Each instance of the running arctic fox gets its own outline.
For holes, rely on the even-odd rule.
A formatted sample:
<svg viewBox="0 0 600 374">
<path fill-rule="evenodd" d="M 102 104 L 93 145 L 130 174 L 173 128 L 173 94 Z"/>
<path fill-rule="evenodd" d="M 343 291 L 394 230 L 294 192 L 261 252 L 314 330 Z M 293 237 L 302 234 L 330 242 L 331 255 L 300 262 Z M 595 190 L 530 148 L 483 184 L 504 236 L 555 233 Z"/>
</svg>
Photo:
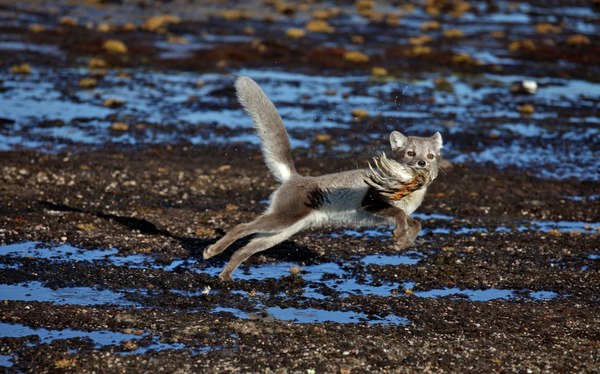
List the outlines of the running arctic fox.
<svg viewBox="0 0 600 374">
<path fill-rule="evenodd" d="M 247 77 L 239 77 L 235 83 L 238 100 L 252 119 L 261 141 L 261 149 L 267 166 L 280 185 L 271 196 L 270 204 L 266 212 L 251 222 L 237 225 L 218 241 L 204 250 L 203 257 L 208 259 L 220 253 L 237 240 L 256 233 L 247 245 L 235 252 L 219 276 L 221 280 L 230 280 L 232 272 L 244 261 L 254 254 L 272 247 L 304 229 L 326 226 L 370 226 L 386 224 L 396 224 L 393 234 L 397 249 L 404 249 L 413 243 L 421 228 L 420 223 L 409 216 L 416 210 L 423 200 L 427 186 L 437 177 L 442 145 L 441 135 L 437 133 L 430 137 L 408 137 L 394 130 L 389 137 L 395 160 L 389 159 L 384 154 L 373 159 L 374 167 L 370 165 L 368 169 L 354 170 L 314 177 L 302 176 L 296 170 L 291 157 L 291 144 L 282 120 L 275 107 L 257 83 Z"/>
</svg>

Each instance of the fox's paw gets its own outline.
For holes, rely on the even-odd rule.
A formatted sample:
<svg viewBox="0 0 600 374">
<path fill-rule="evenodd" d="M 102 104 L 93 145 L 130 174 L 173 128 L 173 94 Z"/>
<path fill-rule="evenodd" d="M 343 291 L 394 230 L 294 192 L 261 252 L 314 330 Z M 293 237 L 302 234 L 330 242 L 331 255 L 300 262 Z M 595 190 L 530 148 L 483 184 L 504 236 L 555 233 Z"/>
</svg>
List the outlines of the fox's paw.
<svg viewBox="0 0 600 374">
<path fill-rule="evenodd" d="M 217 253 L 214 248 L 214 245 L 212 245 L 204 249 L 203 254 L 204 261 L 212 257 Z"/>
<path fill-rule="evenodd" d="M 218 276 L 220 280 L 224 282 L 228 282 L 232 281 L 231 272 L 227 271 L 224 269 Z"/>
<path fill-rule="evenodd" d="M 401 250 L 405 249 L 409 247 L 413 244 L 417 237 L 419 233 L 421 228 L 421 223 L 409 217 L 404 228 L 399 226 L 394 229 L 393 234 L 394 242 L 395 240 L 394 246 L 397 250 Z"/>
<path fill-rule="evenodd" d="M 414 239 L 412 239 L 406 236 L 405 236 L 401 238 L 395 238 L 394 245 L 394 249 L 398 250 L 398 251 L 407 249 L 407 248 L 411 247 L 414 242 Z"/>
</svg>

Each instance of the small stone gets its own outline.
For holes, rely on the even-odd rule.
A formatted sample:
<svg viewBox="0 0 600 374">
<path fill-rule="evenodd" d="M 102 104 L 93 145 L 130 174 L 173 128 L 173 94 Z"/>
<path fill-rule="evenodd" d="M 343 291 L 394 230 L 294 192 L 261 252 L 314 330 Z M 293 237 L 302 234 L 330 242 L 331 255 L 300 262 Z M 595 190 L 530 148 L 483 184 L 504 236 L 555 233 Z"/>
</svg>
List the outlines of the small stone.
<svg viewBox="0 0 600 374">
<path fill-rule="evenodd" d="M 460 38 L 464 37 L 464 33 L 462 30 L 458 29 L 448 29 L 443 31 L 443 36 L 446 38 Z"/>
<path fill-rule="evenodd" d="M 371 75 L 375 77 L 383 77 L 388 75 L 388 72 L 386 68 L 382 67 L 372 67 L 371 71 Z"/>
<path fill-rule="evenodd" d="M 553 25 L 549 23 L 540 23 L 535 25 L 536 32 L 543 34 L 553 33 L 556 34 L 561 32 L 562 28 L 559 26 Z"/>
<path fill-rule="evenodd" d="M 587 36 L 579 34 L 575 34 L 577 35 L 572 35 L 567 38 L 566 43 L 567 45 L 571 46 L 578 47 L 591 44 L 590 40 Z"/>
<path fill-rule="evenodd" d="M 146 19 L 142 27 L 147 30 L 152 31 L 158 31 L 162 29 L 166 26 L 170 24 L 176 24 L 180 22 L 180 17 L 172 15 L 156 15 Z"/>
<path fill-rule="evenodd" d="M 82 88 L 92 88 L 96 86 L 98 82 L 97 81 L 95 78 L 91 78 L 87 77 L 89 78 L 82 78 L 79 82 L 79 86 Z"/>
<path fill-rule="evenodd" d="M 562 233 L 558 230 L 556 229 L 551 230 L 548 234 L 551 236 L 558 237 L 562 236 Z"/>
<path fill-rule="evenodd" d="M 304 37 L 306 33 L 304 29 L 298 28 L 289 28 L 286 32 L 286 34 L 287 36 L 292 38 L 297 39 Z"/>
<path fill-rule="evenodd" d="M 30 64 L 26 63 L 21 63 L 23 64 L 14 65 L 10 67 L 9 71 L 14 74 L 21 74 L 26 75 L 31 73 L 32 69 Z"/>
<path fill-rule="evenodd" d="M 353 117 L 357 120 L 363 119 L 369 116 L 369 115 L 368 111 L 362 108 L 355 108 L 357 109 L 353 109 L 351 113 Z"/>
<path fill-rule="evenodd" d="M 359 51 L 346 51 L 343 56 L 346 61 L 348 61 L 358 63 L 365 63 L 369 61 L 369 56 Z"/>
<path fill-rule="evenodd" d="M 115 98 L 108 98 L 103 101 L 103 106 L 110 108 L 118 108 L 123 106 L 125 102 L 123 100 Z"/>
<path fill-rule="evenodd" d="M 375 1 L 373 0 L 358 0 L 355 2 L 355 6 L 358 11 L 370 11 L 374 9 L 376 5 Z"/>
<path fill-rule="evenodd" d="M 104 59 L 98 58 L 91 58 L 88 62 L 88 67 L 90 68 L 99 69 L 103 69 L 107 67 L 107 63 Z"/>
<path fill-rule="evenodd" d="M 528 115 L 534 113 L 535 111 L 535 109 L 533 105 L 529 104 L 522 104 L 524 105 L 517 106 L 517 110 L 522 114 Z"/>
<path fill-rule="evenodd" d="M 78 22 L 76 18 L 68 16 L 64 16 L 59 20 L 59 24 L 65 26 L 76 26 Z"/>
<path fill-rule="evenodd" d="M 454 92 L 454 88 L 451 82 L 450 82 L 443 77 L 439 77 L 434 80 L 434 84 L 437 90 L 449 92 Z"/>
<path fill-rule="evenodd" d="M 410 53 L 414 56 L 418 56 L 430 54 L 432 52 L 432 48 L 428 46 L 413 46 L 410 51 Z"/>
<path fill-rule="evenodd" d="M 312 20 L 307 23 L 305 27 L 309 32 L 320 33 L 333 33 L 336 29 L 330 25 L 325 20 L 317 19 L 316 20 Z"/>
<path fill-rule="evenodd" d="M 533 40 L 529 39 L 524 39 L 522 40 L 518 40 L 514 41 L 509 44 L 508 49 L 511 51 L 531 51 L 536 49 L 536 46 Z"/>
<path fill-rule="evenodd" d="M 220 16 L 224 19 L 230 21 L 240 20 L 246 18 L 246 14 L 242 11 L 237 9 L 229 9 L 231 10 L 226 10 L 222 12 L 221 12 Z"/>
<path fill-rule="evenodd" d="M 167 42 L 171 44 L 177 44 L 184 45 L 188 43 L 188 42 L 187 38 L 183 36 L 169 35 L 167 37 Z"/>
<path fill-rule="evenodd" d="M 460 53 L 456 55 L 453 55 L 451 59 L 453 63 L 460 64 L 477 64 L 477 62 L 472 56 L 467 53 Z"/>
<path fill-rule="evenodd" d="M 104 23 L 100 23 L 97 27 L 97 31 L 102 32 L 104 33 L 109 32 L 113 30 L 113 28 L 110 24 Z"/>
<path fill-rule="evenodd" d="M 440 29 L 441 26 L 439 22 L 437 21 L 427 21 L 420 24 L 419 28 L 424 31 L 432 30 L 436 30 Z"/>
<path fill-rule="evenodd" d="M 231 169 L 231 165 L 227 164 L 225 164 L 220 166 L 219 166 L 216 171 L 219 173 L 221 173 L 227 171 Z"/>
<path fill-rule="evenodd" d="M 350 37 L 350 41 L 355 44 L 364 44 L 365 40 L 364 36 L 360 35 L 353 35 Z"/>
<path fill-rule="evenodd" d="M 215 234 L 215 230 L 211 228 L 199 227 L 200 228 L 196 228 L 195 232 L 194 232 L 196 236 L 207 237 L 213 237 Z"/>
<path fill-rule="evenodd" d="M 512 93 L 517 94 L 531 94 L 531 95 L 536 93 L 538 86 L 536 81 L 530 80 L 522 80 L 524 81 L 516 82 L 512 83 L 510 88 Z"/>
<path fill-rule="evenodd" d="M 115 39 L 108 39 L 103 43 L 102 47 L 106 52 L 111 53 L 120 54 L 124 54 L 128 52 L 128 48 L 127 47 L 122 41 Z"/>
<path fill-rule="evenodd" d="M 138 26 L 131 22 L 127 22 L 120 28 L 124 31 L 133 31 L 137 30 Z"/>
<path fill-rule="evenodd" d="M 30 24 L 28 28 L 29 31 L 34 33 L 38 33 L 42 32 L 46 30 L 46 28 L 44 25 L 38 24 Z"/>
<path fill-rule="evenodd" d="M 431 36 L 427 35 L 420 35 L 416 37 L 410 37 L 408 41 L 410 45 L 415 46 L 421 46 L 428 43 L 432 41 L 433 39 Z"/>
<path fill-rule="evenodd" d="M 76 358 L 67 357 L 69 358 L 64 358 L 56 360 L 54 363 L 54 367 L 57 369 L 65 369 L 74 366 L 76 363 Z"/>
<path fill-rule="evenodd" d="M 93 224 L 89 223 L 83 223 L 77 225 L 77 229 L 81 230 L 82 231 L 90 231 L 94 229 L 95 227 Z"/>
<path fill-rule="evenodd" d="M 120 122 L 116 122 L 112 124 L 110 128 L 113 131 L 118 131 L 123 132 L 128 130 L 129 128 L 129 127 L 126 123 Z"/>
<path fill-rule="evenodd" d="M 324 143 L 331 141 L 332 137 L 328 134 L 319 133 L 315 135 L 315 139 L 317 142 Z"/>
<path fill-rule="evenodd" d="M 333 7 L 331 8 L 314 10 L 311 14 L 313 18 L 320 19 L 326 19 L 337 16 L 341 13 L 341 9 L 339 8 Z"/>
<path fill-rule="evenodd" d="M 137 349 L 139 346 L 135 341 L 131 340 L 126 340 L 122 342 L 121 345 L 124 349 L 129 350 L 129 351 Z"/>
</svg>

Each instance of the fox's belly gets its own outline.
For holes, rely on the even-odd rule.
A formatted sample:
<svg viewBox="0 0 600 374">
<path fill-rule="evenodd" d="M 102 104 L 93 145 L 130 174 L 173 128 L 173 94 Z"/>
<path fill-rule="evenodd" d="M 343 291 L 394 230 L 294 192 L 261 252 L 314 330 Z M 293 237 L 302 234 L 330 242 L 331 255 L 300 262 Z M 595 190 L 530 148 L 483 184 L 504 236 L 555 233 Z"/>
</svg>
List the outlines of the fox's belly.
<svg viewBox="0 0 600 374">
<path fill-rule="evenodd" d="M 325 226 L 334 227 L 349 227 L 374 226 L 396 223 L 393 217 L 381 217 L 361 210 L 335 211 L 336 212 L 315 210 L 308 218 L 310 227 L 321 227 Z"/>
</svg>

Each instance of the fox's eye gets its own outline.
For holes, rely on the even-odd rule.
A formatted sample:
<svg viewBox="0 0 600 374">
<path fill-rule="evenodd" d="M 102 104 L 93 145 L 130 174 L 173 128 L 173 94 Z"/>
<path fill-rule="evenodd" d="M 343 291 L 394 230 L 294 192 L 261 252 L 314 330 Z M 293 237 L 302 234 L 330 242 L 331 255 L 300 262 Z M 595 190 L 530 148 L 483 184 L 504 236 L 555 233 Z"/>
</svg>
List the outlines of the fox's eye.
<svg viewBox="0 0 600 374">
<path fill-rule="evenodd" d="M 432 154 L 428 154 L 427 157 L 429 159 L 433 159 L 434 157 L 434 155 Z"/>
<path fill-rule="evenodd" d="M 408 156 L 413 157 L 417 154 L 413 151 L 408 151 L 407 154 Z"/>
</svg>

